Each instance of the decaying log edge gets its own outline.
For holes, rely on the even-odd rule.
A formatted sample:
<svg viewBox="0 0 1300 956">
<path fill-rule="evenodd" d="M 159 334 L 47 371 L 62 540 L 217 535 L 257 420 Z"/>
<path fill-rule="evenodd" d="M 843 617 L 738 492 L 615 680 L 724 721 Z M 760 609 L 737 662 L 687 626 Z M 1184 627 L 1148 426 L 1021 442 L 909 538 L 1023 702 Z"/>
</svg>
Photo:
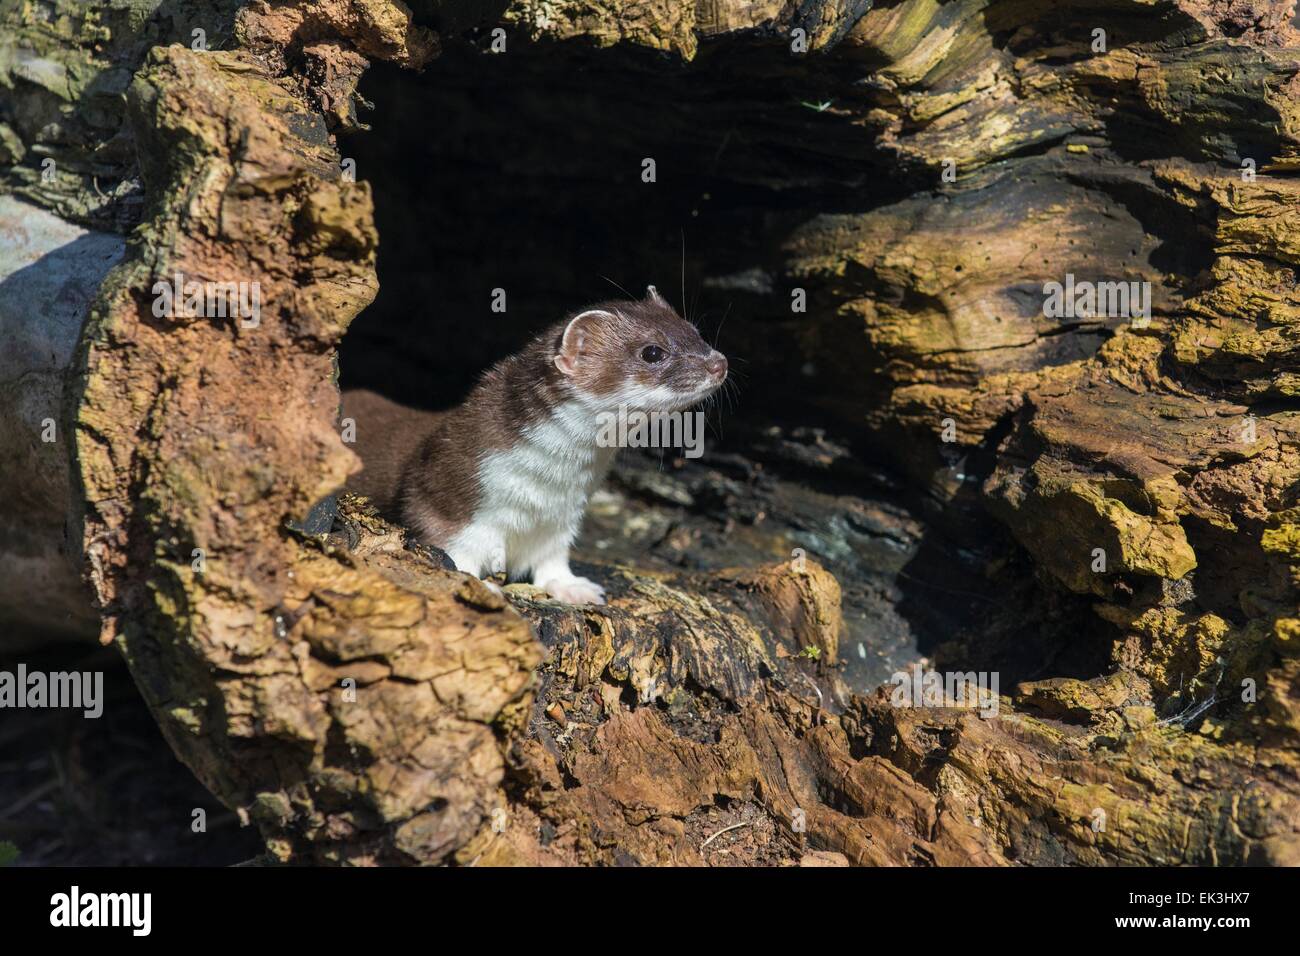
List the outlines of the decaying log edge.
<svg viewBox="0 0 1300 956">
<path fill-rule="evenodd" d="M 104 639 L 117 640 L 173 746 L 217 795 L 254 818 L 281 859 L 700 861 L 682 821 L 718 796 L 757 801 L 792 833 L 858 862 L 1295 861 L 1296 843 L 1294 619 L 1271 612 L 1270 705 L 1258 740 L 1188 736 L 1127 703 L 1125 686 L 1040 686 L 1024 696 L 1068 709 L 1077 698 L 1096 725 L 1077 729 L 1010 712 L 988 722 L 973 713 L 906 710 L 852 698 L 837 715 L 813 706 L 803 682 L 820 680 L 768 645 L 737 654 L 746 635 L 798 634 L 834 606 L 828 583 L 799 591 L 818 571 L 775 568 L 706 582 L 634 582 L 605 615 L 555 609 L 518 596 L 522 617 L 482 589 L 393 544 L 394 531 L 372 524 L 350 551 L 296 536 L 283 523 L 339 484 L 354 463 L 334 430 L 333 350 L 349 322 L 374 294 L 374 231 L 366 185 L 342 180 L 326 122 L 349 122 L 350 88 L 369 55 L 417 66 L 436 46 L 397 2 L 349 4 L 252 4 L 241 14 L 239 47 L 231 53 L 156 47 L 129 89 L 133 132 L 152 209 L 122 263 L 106 281 L 84 336 L 77 407 L 77 465 L 90 579 L 105 610 Z M 1065 424 L 1052 431 L 1051 391 L 1155 381 L 1155 354 L 1123 334 L 1097 364 L 1015 380 L 975 369 L 974 385 L 904 384 L 891 399 L 892 425 L 922 424 L 964 402 L 963 441 L 973 444 L 1017 405 L 1049 414 L 1024 420 L 1015 437 L 1040 473 L 1026 486 L 1015 472 L 995 475 L 991 493 L 1032 550 L 1043 496 L 1073 496 L 1101 517 L 1128 571 L 1177 578 L 1172 516 L 1187 504 L 1146 461 L 1126 466 L 1153 517 L 1116 510 L 1106 469 L 1073 478 L 1049 451 L 1079 442 L 1078 408 L 1057 406 Z M 153 316 L 152 284 L 179 272 L 189 279 L 258 281 L 264 305 L 260 323 Z M 642 622 L 660 600 L 681 620 L 726 618 L 715 659 L 668 627 L 654 640 Z M 1089 82 L 1165 74 L 1165 84 L 1142 86 L 1150 109 L 1180 110 L 1165 98 L 1180 64 L 1115 56 Z M 572 703 L 585 687 L 630 686 L 634 703 L 600 695 L 610 712 L 585 736 Z M 1268 553 L 1295 559 L 1294 519 L 1273 515 L 1263 538 Z M 1178 356 L 1222 375 L 1222 354 L 1189 328 Z M 493 826 L 501 808 L 547 820 L 565 835 L 544 845 L 530 827 Z M 1154 173 L 1188 204 L 1212 186 L 1172 166 Z M 280 56 L 292 46 L 318 67 L 315 83 L 285 77 Z M 1285 363 L 1268 361 L 1254 394 L 1290 395 Z M 1145 633 L 1186 641 L 1190 626 L 1158 608 Z M 550 750 L 540 721 L 558 705 L 569 739 Z M 552 647 L 535 708 L 532 679 L 543 652 L 524 615 Z M 713 729 L 707 741 L 676 732 L 674 711 Z M 834 264 L 809 254 L 806 275 L 841 274 L 844 255 Z M 1163 524 L 1171 547 L 1142 550 Z M 793 589 L 796 597 L 755 602 L 752 594 Z M 1204 3 L 1167 3 L 1212 21 Z M 696 26 L 648 32 L 694 39 Z M 1209 292 L 1200 316 L 1223 313 Z M 1050 391 L 1023 402 L 1040 380 Z M 1291 146 L 1277 169 L 1295 166 Z M 673 697 L 659 707 L 651 687 Z"/>
</svg>

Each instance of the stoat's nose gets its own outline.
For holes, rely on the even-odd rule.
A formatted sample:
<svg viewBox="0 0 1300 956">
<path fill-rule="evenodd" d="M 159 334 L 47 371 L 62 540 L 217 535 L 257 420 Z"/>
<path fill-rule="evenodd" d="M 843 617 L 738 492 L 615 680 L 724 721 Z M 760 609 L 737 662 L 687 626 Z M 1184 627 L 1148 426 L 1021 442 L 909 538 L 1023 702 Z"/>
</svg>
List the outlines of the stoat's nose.
<svg viewBox="0 0 1300 956">
<path fill-rule="evenodd" d="M 728 368 L 728 362 L 725 356 L 720 352 L 712 350 L 706 360 L 706 369 L 711 375 L 720 379 L 726 376 Z"/>
</svg>

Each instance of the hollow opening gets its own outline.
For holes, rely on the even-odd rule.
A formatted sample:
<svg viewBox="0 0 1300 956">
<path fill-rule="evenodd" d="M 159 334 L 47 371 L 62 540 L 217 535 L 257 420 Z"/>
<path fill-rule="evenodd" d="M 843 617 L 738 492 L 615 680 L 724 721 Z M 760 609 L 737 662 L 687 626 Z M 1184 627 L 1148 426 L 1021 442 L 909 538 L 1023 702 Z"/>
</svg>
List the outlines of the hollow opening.
<svg viewBox="0 0 1300 956">
<path fill-rule="evenodd" d="M 644 569 L 713 569 L 787 560 L 800 548 L 834 573 L 843 588 L 845 682 L 866 691 L 918 660 L 1001 671 L 1003 683 L 1043 676 L 1094 676 L 1104 670 L 1108 644 L 1100 634 L 1080 635 L 1081 600 L 1041 587 L 1029 561 L 985 511 L 973 490 L 941 503 L 864 433 L 861 406 L 879 362 L 865 336 L 843 330 L 829 348 L 810 328 L 838 321 L 836 292 L 827 286 L 799 313 L 791 305 L 804 280 L 792 268 L 790 242 L 799 229 L 819 217 L 865 213 L 930 189 L 920 171 L 903 169 L 839 103 L 870 76 L 869 66 L 846 55 L 793 60 L 782 45 L 707 44 L 689 67 L 638 51 L 597 51 L 571 44 L 544 44 L 494 56 L 455 42 L 420 75 L 381 65 L 367 73 L 360 91 L 374 105 L 369 130 L 344 139 L 340 150 L 373 189 L 379 235 L 379 296 L 354 322 L 339 352 L 342 388 L 368 388 L 415 408 L 438 409 L 460 401 L 482 370 L 521 346 L 539 329 L 588 302 L 642 296 L 652 283 L 730 358 L 739 394 L 712 412 L 702 458 L 626 450 L 588 511 L 574 564 L 620 563 Z M 992 468 L 992 449 L 969 457 L 968 470 Z"/>
</svg>

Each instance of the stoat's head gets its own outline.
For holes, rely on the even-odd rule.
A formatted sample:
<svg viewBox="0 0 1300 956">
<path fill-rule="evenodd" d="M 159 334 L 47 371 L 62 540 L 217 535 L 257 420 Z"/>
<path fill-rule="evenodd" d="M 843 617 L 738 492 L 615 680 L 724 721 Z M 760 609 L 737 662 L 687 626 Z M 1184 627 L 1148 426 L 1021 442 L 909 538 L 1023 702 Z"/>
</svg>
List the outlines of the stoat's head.
<svg viewBox="0 0 1300 956">
<path fill-rule="evenodd" d="M 681 317 L 651 285 L 644 300 L 609 303 L 587 309 L 568 320 L 555 342 L 554 365 L 585 400 L 612 409 L 621 406 L 644 412 L 682 410 L 703 400 L 719 388 L 727 377 L 728 359 L 704 341 L 695 327 Z"/>
</svg>

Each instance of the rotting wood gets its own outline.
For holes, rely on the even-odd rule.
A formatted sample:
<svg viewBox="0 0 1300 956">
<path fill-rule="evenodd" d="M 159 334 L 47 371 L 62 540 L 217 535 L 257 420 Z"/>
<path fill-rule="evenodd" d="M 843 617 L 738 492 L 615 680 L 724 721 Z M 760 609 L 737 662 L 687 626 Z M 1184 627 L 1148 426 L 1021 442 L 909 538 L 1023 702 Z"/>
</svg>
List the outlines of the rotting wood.
<svg viewBox="0 0 1300 956">
<path fill-rule="evenodd" d="M 351 91 L 367 58 L 418 66 L 437 46 L 400 3 L 366 0 L 345 5 L 251 4 L 230 19 L 226 50 L 149 44 L 185 33 L 129 33 L 138 4 L 115 5 L 125 37 L 59 4 L 53 26 L 25 22 L 2 60 L 9 89 L 55 91 L 84 142 L 42 142 L 43 129 L 6 116 L 0 146 L 12 157 L 69 157 L 51 182 L 20 164 L 7 186 L 75 221 L 139 225 L 84 329 L 75 400 L 77 489 L 90 579 L 104 612 L 104 639 L 116 640 L 171 744 L 216 795 L 257 822 L 276 858 L 354 862 L 704 862 L 693 830 L 710 807 L 750 805 L 775 824 L 771 863 L 831 850 L 856 863 L 1298 863 L 1297 531 L 1295 226 L 1300 125 L 1295 29 L 1275 4 L 1184 1 L 1104 4 L 1122 15 L 1109 53 L 1091 55 L 1093 8 L 1031 2 L 942 4 L 910 0 L 874 6 L 797 4 L 875 78 L 847 108 L 919 183 L 916 196 L 869 212 L 817 217 L 784 241 L 784 268 L 823 302 L 804 331 L 804 346 L 843 387 L 826 390 L 828 406 L 894 452 L 897 466 L 951 498 L 967 493 L 933 434 L 950 417 L 963 455 L 993 441 L 997 464 L 979 494 L 1061 588 L 1095 595 L 1097 616 L 1115 629 L 1114 675 L 1092 681 L 1044 681 L 1012 690 L 1000 715 L 896 708 L 835 686 L 837 586 L 815 563 L 676 577 L 609 569 L 617 597 L 605 611 L 574 611 L 516 591 L 511 605 L 402 546 L 400 533 L 354 511 L 352 548 L 286 530 L 355 465 L 334 429 L 333 353 L 349 322 L 374 296 L 376 239 L 367 185 L 342 177 L 330 130 L 357 124 Z M 1017 308 L 1017 293 L 1070 271 L 1153 284 L 1154 318 L 1144 329 L 1107 319 L 1057 329 Z M 752 5 L 720 5 L 708 24 L 685 23 L 648 4 L 635 31 L 611 33 L 616 15 L 545 23 L 522 1 L 511 9 L 537 33 L 696 53 L 700 35 L 741 28 Z M 259 282 L 265 307 L 259 324 L 153 316 L 151 287 L 173 273 Z M 1234 701 L 1191 733 L 1152 708 L 1231 691 Z M 127 113 L 92 102 L 106 87 L 60 87 L 71 57 L 126 93 Z M 795 5 L 772 5 L 761 21 L 776 35 L 790 29 Z M 94 153 L 117 179 L 101 202 L 95 195 Z M 1099 546 L 1113 563 L 1103 580 L 1084 572 Z M 961 171 L 956 183 L 936 187 L 947 158 Z M 1244 680 L 1258 688 L 1258 701 L 1234 702 Z"/>
</svg>

